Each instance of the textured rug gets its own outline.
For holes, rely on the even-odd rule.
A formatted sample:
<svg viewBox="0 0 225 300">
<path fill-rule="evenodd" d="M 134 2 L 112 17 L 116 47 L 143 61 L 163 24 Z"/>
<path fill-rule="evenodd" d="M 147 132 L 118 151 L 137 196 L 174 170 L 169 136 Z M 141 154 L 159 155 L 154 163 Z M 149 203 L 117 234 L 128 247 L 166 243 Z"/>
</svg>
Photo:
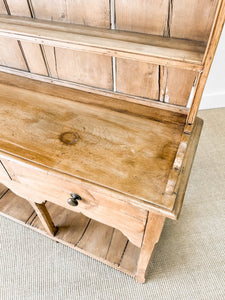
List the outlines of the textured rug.
<svg viewBox="0 0 225 300">
<path fill-rule="evenodd" d="M 178 221 L 167 220 L 160 240 L 156 247 L 153 258 L 148 268 L 147 281 L 144 285 L 136 283 L 134 279 L 65 246 L 54 242 L 47 238 L 24 227 L 2 217 L 0 219 L 0 241 L 1 245 L 0 260 L 0 283 L 1 291 L 0 300 L 17 299 L 44 299 L 48 300 L 87 299 L 203 299 L 225 299 L 225 228 L 224 224 L 225 196 L 225 109 L 217 109 L 215 110 L 202 111 L 198 114 L 205 121 L 203 130 L 192 171 L 181 215 Z"/>
</svg>

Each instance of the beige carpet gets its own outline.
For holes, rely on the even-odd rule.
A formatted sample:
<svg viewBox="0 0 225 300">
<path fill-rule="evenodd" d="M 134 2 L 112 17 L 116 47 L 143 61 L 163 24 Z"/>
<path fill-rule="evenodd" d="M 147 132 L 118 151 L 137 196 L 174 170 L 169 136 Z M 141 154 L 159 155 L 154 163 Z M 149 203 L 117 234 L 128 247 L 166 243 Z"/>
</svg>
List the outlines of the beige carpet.
<svg viewBox="0 0 225 300">
<path fill-rule="evenodd" d="M 148 269 L 147 283 L 143 285 L 137 284 L 135 280 L 115 270 L 60 244 L 53 242 L 49 239 L 4 218 L 0 218 L 1 256 L 0 272 L 1 290 L 0 300 L 17 299 L 136 299 L 225 299 L 225 228 L 224 224 L 225 200 L 225 109 L 201 111 L 198 115 L 203 118 L 205 123 L 188 187 L 182 212 L 179 221 L 167 220 L 159 243 L 156 248 L 154 257 Z"/>
</svg>

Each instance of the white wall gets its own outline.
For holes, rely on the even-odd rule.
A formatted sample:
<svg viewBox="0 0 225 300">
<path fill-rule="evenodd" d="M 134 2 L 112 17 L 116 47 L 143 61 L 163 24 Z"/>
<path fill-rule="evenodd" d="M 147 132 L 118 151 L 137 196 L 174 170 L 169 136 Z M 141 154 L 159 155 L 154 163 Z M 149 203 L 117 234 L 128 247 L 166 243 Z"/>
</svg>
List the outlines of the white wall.
<svg viewBox="0 0 225 300">
<path fill-rule="evenodd" d="M 211 70 L 210 71 L 206 86 L 203 95 L 200 107 L 200 109 L 207 109 L 212 108 L 225 107 L 225 25 L 223 29 L 223 30 L 216 53 Z"/>
</svg>

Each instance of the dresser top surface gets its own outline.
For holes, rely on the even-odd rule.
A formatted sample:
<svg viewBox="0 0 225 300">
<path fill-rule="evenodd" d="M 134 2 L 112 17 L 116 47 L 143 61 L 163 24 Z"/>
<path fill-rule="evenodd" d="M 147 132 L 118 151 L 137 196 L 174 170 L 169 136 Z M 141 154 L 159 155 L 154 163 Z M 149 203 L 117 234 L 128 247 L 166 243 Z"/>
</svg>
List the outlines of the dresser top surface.
<svg viewBox="0 0 225 300">
<path fill-rule="evenodd" d="M 80 98 L 80 92 L 74 92 L 74 96 L 79 101 L 72 101 L 35 92 L 5 85 L 1 85 L 1 100 L 0 123 L 3 130 L 0 136 L 0 146 L 1 150 L 36 163 L 114 190 L 127 195 L 167 208 L 167 204 L 163 203 L 162 196 L 165 190 L 169 174 L 173 164 L 185 125 L 159 121 L 150 117 L 129 112 L 125 113 L 108 107 L 100 107 L 96 104 L 84 103 L 79 102 Z M 90 93 L 83 93 L 82 97 L 86 96 L 91 99 Z"/>
</svg>

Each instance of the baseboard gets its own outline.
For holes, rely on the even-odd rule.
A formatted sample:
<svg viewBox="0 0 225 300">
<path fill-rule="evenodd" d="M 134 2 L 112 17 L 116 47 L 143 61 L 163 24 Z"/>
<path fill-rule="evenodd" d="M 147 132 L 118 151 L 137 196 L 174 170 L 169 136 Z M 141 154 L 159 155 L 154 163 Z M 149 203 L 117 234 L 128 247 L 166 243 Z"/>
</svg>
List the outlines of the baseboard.
<svg viewBox="0 0 225 300">
<path fill-rule="evenodd" d="M 222 93 L 214 94 L 209 94 L 203 95 L 200 106 L 200 110 L 205 109 L 220 108 L 225 107 L 225 92 L 220 92 Z"/>
</svg>

